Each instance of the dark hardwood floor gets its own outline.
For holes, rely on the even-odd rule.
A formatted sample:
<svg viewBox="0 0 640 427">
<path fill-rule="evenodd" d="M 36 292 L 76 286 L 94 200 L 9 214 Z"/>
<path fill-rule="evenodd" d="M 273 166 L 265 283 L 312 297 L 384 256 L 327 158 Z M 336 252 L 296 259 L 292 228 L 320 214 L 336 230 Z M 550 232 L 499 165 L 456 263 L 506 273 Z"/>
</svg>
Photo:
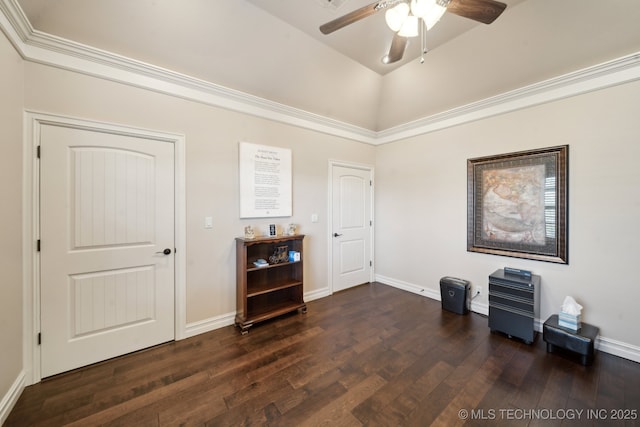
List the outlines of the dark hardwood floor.
<svg viewBox="0 0 640 427">
<path fill-rule="evenodd" d="M 640 364 L 598 352 L 592 367 L 582 367 L 571 354 L 547 354 L 540 334 L 531 346 L 489 331 L 486 318 L 477 314 L 459 315 L 441 310 L 441 303 L 374 282 L 308 303 L 308 314 L 292 314 L 252 328 L 244 337 L 232 326 L 177 342 L 170 343 L 53 377 L 26 388 L 6 422 L 6 426 L 176 426 L 180 425 L 211 426 L 267 425 L 272 426 L 396 426 L 463 425 L 640 425 Z"/>
</svg>

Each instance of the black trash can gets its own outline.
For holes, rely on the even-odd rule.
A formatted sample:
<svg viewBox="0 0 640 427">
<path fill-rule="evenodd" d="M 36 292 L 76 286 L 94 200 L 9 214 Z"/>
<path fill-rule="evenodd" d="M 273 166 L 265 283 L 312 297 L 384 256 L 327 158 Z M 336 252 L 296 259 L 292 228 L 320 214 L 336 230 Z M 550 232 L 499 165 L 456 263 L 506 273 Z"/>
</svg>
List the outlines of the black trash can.
<svg viewBox="0 0 640 427">
<path fill-rule="evenodd" d="M 466 280 L 447 276 L 440 279 L 440 285 L 442 309 L 459 314 L 467 314 L 469 310 L 469 303 L 468 298 L 470 282 Z"/>
</svg>

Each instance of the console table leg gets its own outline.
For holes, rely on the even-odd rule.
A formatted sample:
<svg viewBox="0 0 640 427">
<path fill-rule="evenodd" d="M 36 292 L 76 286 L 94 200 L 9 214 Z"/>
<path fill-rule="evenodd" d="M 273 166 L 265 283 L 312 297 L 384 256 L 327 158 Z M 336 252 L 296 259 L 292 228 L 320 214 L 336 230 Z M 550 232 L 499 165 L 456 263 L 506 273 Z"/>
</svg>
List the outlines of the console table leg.
<svg viewBox="0 0 640 427">
<path fill-rule="evenodd" d="M 249 333 L 248 332 L 249 329 L 252 325 L 252 323 L 246 324 L 238 322 L 237 321 L 236 325 L 240 330 L 241 335 L 245 335 Z"/>
</svg>

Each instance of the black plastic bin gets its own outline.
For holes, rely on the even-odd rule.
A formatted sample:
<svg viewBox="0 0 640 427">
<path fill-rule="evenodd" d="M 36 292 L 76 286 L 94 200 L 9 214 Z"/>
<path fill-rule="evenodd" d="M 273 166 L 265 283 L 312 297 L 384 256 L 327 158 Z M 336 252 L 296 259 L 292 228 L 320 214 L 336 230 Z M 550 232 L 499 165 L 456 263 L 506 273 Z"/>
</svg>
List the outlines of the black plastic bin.
<svg viewBox="0 0 640 427">
<path fill-rule="evenodd" d="M 440 279 L 440 285 L 442 309 L 459 314 L 467 314 L 469 311 L 469 303 L 468 299 L 470 282 L 466 280 L 447 276 Z"/>
</svg>

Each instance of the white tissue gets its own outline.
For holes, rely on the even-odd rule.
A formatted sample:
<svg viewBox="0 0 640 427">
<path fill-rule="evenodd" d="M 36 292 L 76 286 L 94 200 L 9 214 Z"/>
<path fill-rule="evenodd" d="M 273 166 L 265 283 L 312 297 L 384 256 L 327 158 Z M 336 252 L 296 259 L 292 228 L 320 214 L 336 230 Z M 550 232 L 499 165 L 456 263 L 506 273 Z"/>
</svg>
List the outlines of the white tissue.
<svg viewBox="0 0 640 427">
<path fill-rule="evenodd" d="M 574 298 L 570 296 L 566 296 L 562 305 L 562 312 L 572 315 L 576 316 L 581 314 L 582 306 L 576 302 Z"/>
</svg>

